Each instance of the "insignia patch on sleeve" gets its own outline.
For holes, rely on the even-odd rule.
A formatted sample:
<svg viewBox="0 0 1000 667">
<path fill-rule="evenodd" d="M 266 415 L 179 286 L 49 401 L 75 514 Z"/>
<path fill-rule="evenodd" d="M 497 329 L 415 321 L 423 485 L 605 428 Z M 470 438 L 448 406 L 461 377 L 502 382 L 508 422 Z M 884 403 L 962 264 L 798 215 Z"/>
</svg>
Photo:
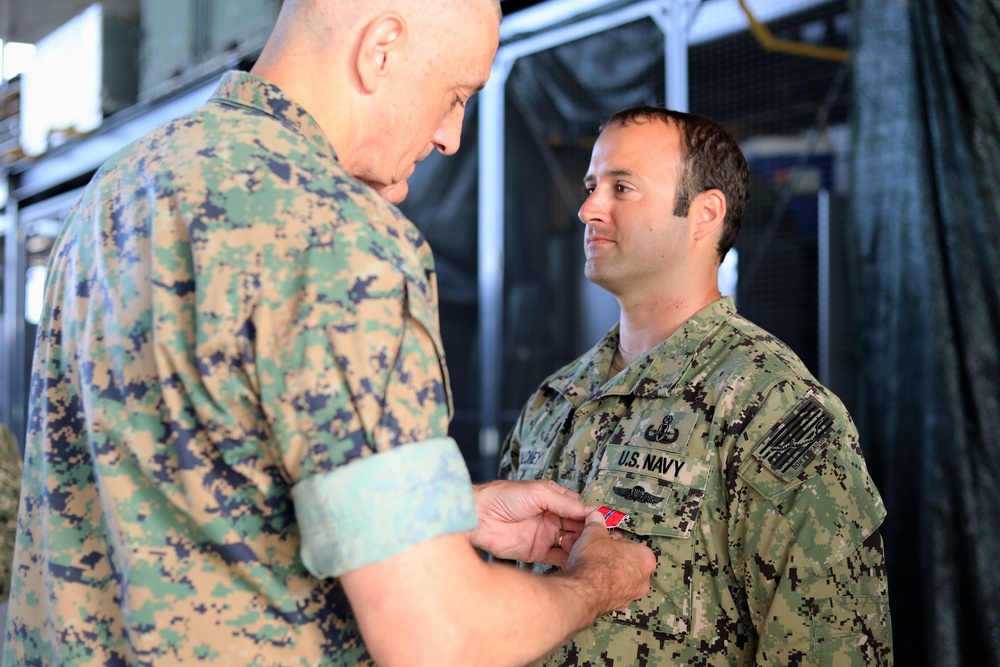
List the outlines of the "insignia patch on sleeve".
<svg viewBox="0 0 1000 667">
<path fill-rule="evenodd" d="M 756 450 L 755 455 L 761 463 L 777 476 L 788 481 L 798 476 L 815 456 L 818 447 L 833 428 L 834 418 L 814 397 L 809 397 L 774 425 Z"/>
</svg>

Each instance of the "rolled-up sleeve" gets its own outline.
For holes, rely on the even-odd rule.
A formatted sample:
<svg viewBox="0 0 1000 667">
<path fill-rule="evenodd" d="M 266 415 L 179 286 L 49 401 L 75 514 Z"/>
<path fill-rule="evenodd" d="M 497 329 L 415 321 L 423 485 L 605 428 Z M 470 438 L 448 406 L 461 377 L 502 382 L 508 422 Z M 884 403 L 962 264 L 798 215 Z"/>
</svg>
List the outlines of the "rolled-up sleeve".
<svg viewBox="0 0 1000 667">
<path fill-rule="evenodd" d="M 470 478 L 457 444 L 450 438 L 438 438 L 395 448 L 378 455 L 356 460 L 329 473 L 312 476 L 297 483 L 292 492 L 302 541 L 301 554 L 305 566 L 315 577 L 333 577 L 385 559 L 435 537 L 475 529 L 477 519 Z"/>
</svg>

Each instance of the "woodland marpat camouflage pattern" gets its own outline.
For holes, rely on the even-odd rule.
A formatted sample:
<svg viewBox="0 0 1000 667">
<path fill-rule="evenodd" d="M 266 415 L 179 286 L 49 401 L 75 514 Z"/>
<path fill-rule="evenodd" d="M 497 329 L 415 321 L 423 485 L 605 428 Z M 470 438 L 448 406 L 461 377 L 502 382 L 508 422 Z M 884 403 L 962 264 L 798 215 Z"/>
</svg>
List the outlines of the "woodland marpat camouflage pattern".
<svg viewBox="0 0 1000 667">
<path fill-rule="evenodd" d="M 548 658 L 543 664 L 597 667 L 669 666 L 863 666 L 892 664 L 891 632 L 882 541 L 877 529 L 886 512 L 864 464 L 855 427 L 840 401 L 820 385 L 786 346 L 736 313 L 732 300 L 725 297 L 706 307 L 667 340 L 613 378 L 606 377 L 618 343 L 617 328 L 584 356 L 549 377 L 525 407 L 501 454 L 501 478 L 548 478 L 581 493 L 585 503 L 606 505 L 631 515 L 621 528 L 629 538 L 649 544 L 658 558 L 649 594 L 625 610 L 606 615 Z"/>
<path fill-rule="evenodd" d="M 32 374 L 30 428 L 4 658 L 7 665 L 227 664 L 249 666 L 371 664 L 346 598 L 336 578 L 316 578 L 306 570 L 333 576 L 391 555 L 429 537 L 471 529 L 476 521 L 467 470 L 453 441 L 445 437 L 451 403 L 438 330 L 436 289 L 431 252 L 420 234 L 396 209 L 346 174 L 313 118 L 278 89 L 247 73 L 229 73 L 204 108 L 163 126 L 115 156 L 98 172 L 67 219 L 50 261 L 47 301 Z"/>
</svg>

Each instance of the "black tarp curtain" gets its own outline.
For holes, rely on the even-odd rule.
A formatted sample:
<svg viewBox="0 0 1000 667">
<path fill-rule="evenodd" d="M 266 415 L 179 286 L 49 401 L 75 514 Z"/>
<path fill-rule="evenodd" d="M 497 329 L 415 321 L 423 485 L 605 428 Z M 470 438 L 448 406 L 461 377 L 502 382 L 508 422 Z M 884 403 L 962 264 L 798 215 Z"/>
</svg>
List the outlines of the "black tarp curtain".
<svg viewBox="0 0 1000 667">
<path fill-rule="evenodd" d="M 855 0 L 853 185 L 850 254 L 856 280 L 855 301 L 862 365 L 858 421 L 869 463 L 889 510 L 883 531 L 886 542 L 897 666 L 935 667 L 1000 665 L 1000 316 L 1000 0 Z"/>
</svg>

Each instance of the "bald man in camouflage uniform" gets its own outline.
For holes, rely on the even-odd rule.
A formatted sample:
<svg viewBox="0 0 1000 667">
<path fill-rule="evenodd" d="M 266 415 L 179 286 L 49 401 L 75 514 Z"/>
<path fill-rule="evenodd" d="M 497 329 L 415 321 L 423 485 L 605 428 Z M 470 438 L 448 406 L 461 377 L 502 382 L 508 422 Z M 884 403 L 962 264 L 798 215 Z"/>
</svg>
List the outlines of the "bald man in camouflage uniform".
<svg viewBox="0 0 1000 667">
<path fill-rule="evenodd" d="M 650 549 L 608 536 L 601 519 L 556 484 L 493 484 L 473 488 L 457 446 L 446 434 L 451 402 L 439 333 L 433 260 L 424 238 L 389 202 L 402 200 L 415 163 L 435 149 L 447 155 L 457 150 L 466 100 L 484 84 L 497 48 L 500 9 L 494 0 L 285 0 L 278 25 L 252 73 L 227 73 L 205 107 L 161 127 L 111 158 L 95 176 L 69 215 L 53 251 L 32 377 L 31 412 L 4 659 L 5 665 L 128 665 L 227 664 L 247 666 L 518 664 L 542 655 L 602 614 L 644 596 L 655 561 Z M 567 577 L 545 579 L 483 561 L 474 549 L 565 566 Z M 567 526 L 583 532 L 558 539 Z"/>
<path fill-rule="evenodd" d="M 543 662 L 549 666 L 630 667 L 637 665 L 773 666 L 892 665 L 892 650 L 885 564 L 879 526 L 886 512 L 865 466 L 854 425 L 841 402 L 815 380 L 789 347 L 737 314 L 732 298 L 720 298 L 716 278 L 719 263 L 734 242 L 747 201 L 748 169 L 738 145 L 722 128 L 707 119 L 650 107 L 637 107 L 614 114 L 602 128 L 585 182 L 589 195 L 579 214 L 586 227 L 586 277 L 613 293 L 621 306 L 621 322 L 589 352 L 547 378 L 526 406 L 502 450 L 501 478 L 550 479 L 581 494 L 583 501 L 622 511 L 630 517 L 618 528 L 631 539 L 651 546 L 659 559 L 649 594 L 625 610 L 606 615 Z"/>
</svg>

